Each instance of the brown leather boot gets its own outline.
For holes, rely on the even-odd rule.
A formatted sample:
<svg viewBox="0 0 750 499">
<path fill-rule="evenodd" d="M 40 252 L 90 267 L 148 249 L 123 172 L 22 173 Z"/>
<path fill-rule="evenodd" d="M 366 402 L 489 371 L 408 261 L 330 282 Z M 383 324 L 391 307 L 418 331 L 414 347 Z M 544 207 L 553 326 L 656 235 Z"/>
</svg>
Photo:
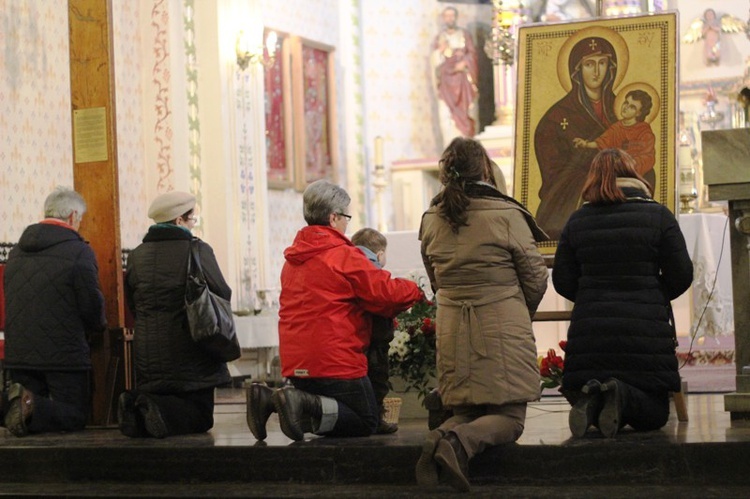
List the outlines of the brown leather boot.
<svg viewBox="0 0 750 499">
<path fill-rule="evenodd" d="M 423 487 L 434 487 L 439 484 L 438 475 L 438 465 L 434 458 L 435 453 L 438 443 L 446 433 L 442 430 L 436 429 L 429 432 L 422 446 L 422 452 L 417 463 L 415 471 L 417 483 Z"/>
<path fill-rule="evenodd" d="M 16 437 L 22 437 L 28 434 L 27 424 L 33 414 L 34 404 L 34 398 L 33 393 L 26 389 L 19 383 L 15 383 L 10 386 L 7 394 L 8 398 L 8 407 L 4 417 L 4 423 L 6 428 Z"/>
<path fill-rule="evenodd" d="M 452 432 L 448 432 L 438 443 L 435 455 L 435 460 L 439 465 L 441 472 L 441 477 L 451 486 L 455 489 L 464 492 L 470 492 L 470 484 L 468 480 L 468 463 L 469 459 L 467 454 L 456 434 Z"/>
</svg>

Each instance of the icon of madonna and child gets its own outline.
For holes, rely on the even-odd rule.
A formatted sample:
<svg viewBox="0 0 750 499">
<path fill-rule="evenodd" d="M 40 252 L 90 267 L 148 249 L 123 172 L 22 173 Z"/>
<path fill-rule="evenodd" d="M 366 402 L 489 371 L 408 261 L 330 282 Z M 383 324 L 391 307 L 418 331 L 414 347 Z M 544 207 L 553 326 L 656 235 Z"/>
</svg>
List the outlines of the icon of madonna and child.
<svg viewBox="0 0 750 499">
<path fill-rule="evenodd" d="M 566 40 L 558 54 L 557 76 L 566 94 L 549 107 L 539 120 L 534 133 L 534 151 L 541 176 L 540 201 L 536 214 L 537 221 L 553 240 L 558 240 L 568 218 L 580 205 L 580 195 L 592 160 L 599 150 L 607 148 L 619 148 L 625 150 L 635 159 L 638 171 L 654 188 L 656 179 L 654 170 L 656 138 L 650 124 L 660 111 L 660 96 L 653 86 L 641 81 L 630 83 L 620 88 L 630 59 L 628 46 L 616 31 L 599 26 L 580 30 Z"/>
</svg>

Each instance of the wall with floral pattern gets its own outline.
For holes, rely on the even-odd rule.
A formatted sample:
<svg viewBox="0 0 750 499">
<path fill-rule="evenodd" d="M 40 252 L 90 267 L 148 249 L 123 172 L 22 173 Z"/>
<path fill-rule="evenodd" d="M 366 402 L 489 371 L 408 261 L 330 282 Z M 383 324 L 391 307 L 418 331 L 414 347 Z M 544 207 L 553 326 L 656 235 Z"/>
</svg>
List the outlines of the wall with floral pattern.
<svg viewBox="0 0 750 499">
<path fill-rule="evenodd" d="M 70 83 L 67 2 L 42 2 L 34 0 L 0 0 L 0 108 L 0 214 L 0 241 L 12 243 L 17 241 L 26 226 L 42 219 L 44 199 L 57 185 L 73 186 L 71 115 L 70 110 Z"/>
<path fill-rule="evenodd" d="M 16 242 L 27 225 L 42 219 L 44 198 L 58 185 L 73 186 L 73 171 L 67 2 L 28 0 L 0 0 L 0 66 L 3 70 L 0 85 L 0 197 L 0 242 Z M 113 25 L 117 114 L 118 155 L 122 236 L 122 247 L 132 246 L 139 241 L 144 229 L 141 222 L 144 215 L 143 187 L 144 173 L 140 53 L 139 2 L 116 0 L 113 4 Z"/>
</svg>

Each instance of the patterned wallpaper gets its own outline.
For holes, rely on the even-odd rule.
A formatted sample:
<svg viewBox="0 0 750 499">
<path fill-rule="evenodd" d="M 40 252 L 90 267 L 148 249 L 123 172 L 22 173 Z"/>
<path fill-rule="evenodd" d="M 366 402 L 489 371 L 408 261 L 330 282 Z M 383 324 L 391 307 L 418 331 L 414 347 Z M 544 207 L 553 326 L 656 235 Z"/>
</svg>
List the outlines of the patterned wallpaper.
<svg viewBox="0 0 750 499">
<path fill-rule="evenodd" d="M 142 111 L 143 103 L 143 96 L 141 84 L 142 61 L 141 56 L 140 2 L 121 0 L 115 0 L 113 4 L 113 18 L 117 127 L 117 143 L 120 202 L 121 244 L 122 248 L 131 249 L 139 244 L 147 228 L 143 224 L 146 214 L 147 203 L 145 186 L 146 178 L 146 166 L 144 146 L 144 131 Z"/>
<path fill-rule="evenodd" d="M 72 133 L 70 123 L 70 86 L 67 2 L 28 0 L 0 0 L 0 66 L 3 70 L 0 80 L 0 190 L 3 194 L 0 198 L 0 241 L 15 243 L 26 226 L 39 220 L 43 215 L 43 201 L 56 185 L 73 186 Z M 131 247 L 139 242 L 144 230 L 139 223 L 145 215 L 143 185 L 145 179 L 141 106 L 139 2 L 120 0 L 113 2 L 114 43 L 120 200 L 123 247 Z"/>
<path fill-rule="evenodd" d="M 0 221 L 0 242 L 16 242 L 27 225 L 39 221 L 43 215 L 43 201 L 56 185 L 73 186 L 71 118 L 70 113 L 70 77 L 68 61 L 69 46 L 68 39 L 67 2 L 28 0 L 0 0 L 0 129 Z"/>
<path fill-rule="evenodd" d="M 284 249 L 291 245 L 298 230 L 306 225 L 302 210 L 302 195 L 292 190 L 279 191 L 271 190 L 269 194 L 270 226 L 269 242 L 270 256 L 270 271 L 271 281 L 267 284 L 271 287 L 280 287 L 280 273 L 284 262 L 283 255 Z"/>
</svg>

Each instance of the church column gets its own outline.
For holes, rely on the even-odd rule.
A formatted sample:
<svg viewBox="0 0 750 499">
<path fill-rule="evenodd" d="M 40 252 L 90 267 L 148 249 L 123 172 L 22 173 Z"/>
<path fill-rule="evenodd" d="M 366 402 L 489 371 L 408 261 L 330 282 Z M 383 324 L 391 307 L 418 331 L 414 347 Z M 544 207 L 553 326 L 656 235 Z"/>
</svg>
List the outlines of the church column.
<svg viewBox="0 0 750 499">
<path fill-rule="evenodd" d="M 105 298 L 107 321 L 110 328 L 120 328 L 124 322 L 122 266 L 121 253 L 115 115 L 114 70 L 112 44 L 112 0 L 68 0 L 71 96 L 74 161 L 73 168 L 75 189 L 86 199 L 88 209 L 80 228 L 81 235 L 89 242 L 97 257 L 101 287 Z M 111 335 L 94 335 L 92 342 L 93 383 L 93 405 L 91 422 L 96 425 L 113 423 L 111 397 L 108 388 L 113 380 Z"/>
</svg>

